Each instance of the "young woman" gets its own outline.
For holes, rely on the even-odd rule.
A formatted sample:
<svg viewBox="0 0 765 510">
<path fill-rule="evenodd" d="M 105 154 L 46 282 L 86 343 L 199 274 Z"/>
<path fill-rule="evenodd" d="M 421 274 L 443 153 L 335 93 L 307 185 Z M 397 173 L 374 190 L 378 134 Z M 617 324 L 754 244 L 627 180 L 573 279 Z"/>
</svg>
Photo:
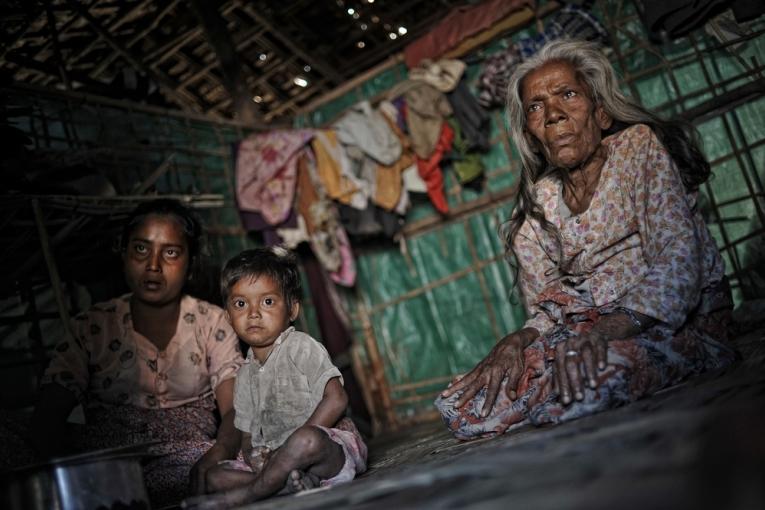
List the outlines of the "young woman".
<svg viewBox="0 0 765 510">
<path fill-rule="evenodd" d="M 157 200 L 140 205 L 128 218 L 121 239 L 123 267 L 130 293 L 96 305 L 74 319 L 75 336 L 60 343 L 43 379 L 41 397 L 33 418 L 32 441 L 39 453 L 47 456 L 81 450 L 105 448 L 159 440 L 158 452 L 167 454 L 145 465 L 145 478 L 150 497 L 155 508 L 177 501 L 187 494 L 190 485 L 192 493 L 204 493 L 205 472 L 220 460 L 236 457 L 241 437 L 233 425 L 233 391 L 235 374 L 243 362 L 236 337 L 219 307 L 185 294 L 184 287 L 199 260 L 202 228 L 194 214 L 179 203 L 171 200 Z M 79 402 L 84 406 L 86 420 L 85 430 L 69 441 L 62 440 L 68 415 Z M 214 414 L 216 406 L 222 420 L 218 423 Z"/>
</svg>

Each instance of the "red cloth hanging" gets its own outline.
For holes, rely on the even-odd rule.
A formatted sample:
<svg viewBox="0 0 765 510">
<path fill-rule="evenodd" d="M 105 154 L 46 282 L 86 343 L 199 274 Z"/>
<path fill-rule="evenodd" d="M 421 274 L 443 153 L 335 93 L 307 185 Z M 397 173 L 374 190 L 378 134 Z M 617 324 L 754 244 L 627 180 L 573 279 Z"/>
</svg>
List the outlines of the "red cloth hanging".
<svg viewBox="0 0 765 510">
<path fill-rule="evenodd" d="M 449 212 L 449 208 L 445 195 L 443 185 L 443 174 L 439 164 L 445 153 L 451 150 L 454 137 L 454 131 L 445 121 L 442 126 L 438 142 L 434 151 L 427 160 L 416 157 L 418 172 L 421 177 L 426 182 L 428 196 L 434 206 L 440 213 L 445 214 Z"/>
</svg>

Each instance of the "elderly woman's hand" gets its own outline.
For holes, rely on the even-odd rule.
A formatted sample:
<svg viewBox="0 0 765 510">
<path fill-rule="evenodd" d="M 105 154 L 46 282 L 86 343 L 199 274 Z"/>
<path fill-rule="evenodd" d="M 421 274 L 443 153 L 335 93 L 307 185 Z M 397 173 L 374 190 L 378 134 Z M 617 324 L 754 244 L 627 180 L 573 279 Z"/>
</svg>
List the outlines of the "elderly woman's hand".
<svg viewBox="0 0 765 510">
<path fill-rule="evenodd" d="M 585 378 L 590 387 L 594 389 L 597 385 L 597 370 L 605 370 L 607 359 L 608 337 L 594 329 L 588 333 L 573 337 L 567 341 L 559 343 L 556 347 L 555 365 L 554 372 L 560 398 L 563 404 L 569 404 L 572 400 L 572 392 L 574 400 L 581 401 L 584 397 L 583 382 Z M 580 366 L 584 366 L 584 372 L 580 373 Z"/>
<path fill-rule="evenodd" d="M 446 398 L 461 390 L 462 392 L 454 407 L 460 408 L 471 399 L 483 388 L 487 388 L 486 397 L 480 414 L 484 417 L 488 415 L 495 402 L 503 380 L 507 375 L 508 379 L 506 390 L 509 398 L 515 401 L 517 385 L 523 373 L 523 350 L 540 335 L 535 329 L 527 328 L 508 335 L 498 342 L 487 356 L 470 372 L 464 376 L 460 376 L 440 395 Z"/>
<path fill-rule="evenodd" d="M 597 372 L 606 368 L 607 362 L 608 344 L 609 340 L 629 338 L 638 334 L 651 327 L 656 321 L 651 317 L 632 311 L 621 308 L 613 312 L 602 316 L 592 329 L 588 332 L 559 343 L 556 347 L 555 364 L 555 379 L 562 404 L 569 404 L 574 399 L 580 402 L 584 397 L 583 383 L 585 379 L 592 390 L 598 386 Z M 583 365 L 584 373 L 579 370 Z"/>
</svg>

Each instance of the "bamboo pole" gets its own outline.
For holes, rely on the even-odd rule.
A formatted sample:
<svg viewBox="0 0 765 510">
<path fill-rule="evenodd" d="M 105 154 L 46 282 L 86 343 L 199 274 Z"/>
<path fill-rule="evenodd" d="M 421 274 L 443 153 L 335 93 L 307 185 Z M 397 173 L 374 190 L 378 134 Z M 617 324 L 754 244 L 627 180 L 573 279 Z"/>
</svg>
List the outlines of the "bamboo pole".
<svg viewBox="0 0 765 510">
<path fill-rule="evenodd" d="M 396 428 L 397 418 L 395 414 L 391 400 L 390 389 L 387 382 L 384 371 L 384 364 L 380 355 L 370 318 L 363 300 L 359 296 L 358 303 L 359 314 L 362 324 L 366 350 L 370 365 L 370 371 L 379 395 L 380 404 L 382 412 L 382 417 L 386 425 L 392 428 Z"/>
<path fill-rule="evenodd" d="M 48 234 L 45 228 L 42 212 L 40 207 L 39 200 L 33 198 L 32 205 L 43 255 L 47 266 L 60 318 L 63 324 L 64 330 L 71 338 L 75 338 L 71 326 L 69 313 L 64 301 L 63 293 L 59 276 L 55 260 L 50 248 Z"/>
<path fill-rule="evenodd" d="M 351 358 L 351 364 L 352 370 L 358 382 L 361 389 L 362 397 L 370 414 L 372 427 L 372 431 L 373 435 L 378 435 L 382 430 L 382 423 L 374 397 L 374 381 L 371 382 L 367 376 L 368 371 L 361 358 L 359 352 L 360 346 L 352 344 L 350 348 Z"/>
<path fill-rule="evenodd" d="M 81 92 L 58 90 L 26 83 L 14 82 L 13 84 L 3 87 L 0 92 L 7 97 L 9 91 L 17 92 L 21 95 L 28 95 L 32 93 L 42 96 L 68 98 L 74 101 L 89 102 L 94 104 L 126 109 L 133 109 L 139 112 L 174 118 L 186 119 L 211 123 L 233 127 L 242 127 L 246 129 L 253 130 L 255 126 L 238 121 L 200 113 L 176 110 L 105 97 Z"/>
<path fill-rule="evenodd" d="M 173 152 L 165 158 L 165 159 L 143 182 L 138 185 L 134 191 L 135 194 L 140 195 L 144 194 L 168 169 L 170 164 L 174 158 L 176 154 Z"/>
</svg>

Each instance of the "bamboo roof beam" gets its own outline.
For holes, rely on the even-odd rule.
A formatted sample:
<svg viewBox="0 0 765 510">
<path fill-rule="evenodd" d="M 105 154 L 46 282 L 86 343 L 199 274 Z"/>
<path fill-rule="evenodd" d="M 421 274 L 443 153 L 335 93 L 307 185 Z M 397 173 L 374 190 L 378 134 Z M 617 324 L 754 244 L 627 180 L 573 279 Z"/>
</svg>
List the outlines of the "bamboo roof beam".
<svg viewBox="0 0 765 510">
<path fill-rule="evenodd" d="M 172 39 L 158 48 L 148 53 L 145 57 L 146 62 L 150 62 L 152 67 L 160 64 L 173 55 L 184 46 L 194 39 L 204 34 L 203 28 L 197 26 L 183 33 Z M 227 14 L 237 6 L 230 2 L 223 5 L 222 9 L 223 15 Z"/>
<path fill-rule="evenodd" d="M 126 48 L 130 48 L 147 36 L 153 30 L 157 27 L 164 17 L 168 15 L 178 4 L 180 0 L 172 0 L 155 16 L 150 24 L 145 28 L 133 36 L 126 44 Z M 119 54 L 118 52 L 114 51 L 111 55 L 103 60 L 90 74 L 93 77 L 100 75 L 111 63 L 118 58 Z M 144 5 L 152 1 L 148 0 L 141 4 Z M 114 30 L 114 28 L 110 26 L 110 30 Z"/>
<path fill-rule="evenodd" d="M 214 54 L 223 74 L 223 81 L 226 90 L 233 100 L 234 112 L 236 116 L 246 122 L 260 123 L 259 114 L 251 100 L 251 94 L 248 88 L 244 68 L 240 62 L 240 58 L 234 43 L 226 21 L 215 5 L 208 3 L 204 0 L 191 0 L 192 8 L 205 31 L 209 45 L 213 48 Z"/>
<path fill-rule="evenodd" d="M 56 25 L 56 19 L 51 8 L 51 0 L 46 0 L 45 6 L 47 22 L 51 35 L 54 50 L 54 54 L 57 61 L 57 67 L 59 71 L 61 80 L 67 90 L 71 90 L 71 83 L 67 74 L 66 63 L 61 52 L 59 41 L 59 34 Z"/>
<path fill-rule="evenodd" d="M 338 73 L 328 64 L 319 59 L 313 57 L 295 44 L 287 37 L 278 30 L 276 30 L 271 22 L 266 18 L 257 12 L 249 5 L 242 5 L 243 9 L 254 19 L 260 24 L 267 28 L 272 35 L 282 44 L 302 60 L 321 73 L 334 85 L 338 85 L 344 81 L 344 78 Z"/>
<path fill-rule="evenodd" d="M 54 12 L 56 18 L 63 17 L 64 21 L 58 29 L 59 35 L 63 41 L 71 28 L 73 27 L 79 18 L 78 14 L 65 11 L 60 15 L 57 13 L 62 12 L 60 6 L 56 5 L 52 5 L 52 9 Z M 52 43 L 51 39 L 46 39 L 44 43 L 41 47 L 37 48 L 31 58 L 38 58 L 46 52 L 50 50 Z M 91 0 L 88 4 L 84 4 L 87 9 L 99 0 Z"/>
<path fill-rule="evenodd" d="M 7 44 L 3 46 L 0 50 L 0 61 L 4 60 L 5 56 L 9 51 L 13 50 L 16 46 L 26 35 L 28 31 L 34 22 L 39 18 L 39 14 L 35 14 L 26 17 L 24 21 L 24 27 L 19 29 L 18 32 L 13 35 L 13 39 Z"/>
<path fill-rule="evenodd" d="M 214 61 L 207 64 L 187 78 L 180 82 L 179 86 L 185 88 L 215 68 L 219 64 Z M 244 35 L 239 43 L 236 44 L 237 51 L 241 51 L 258 39 L 258 37 L 264 33 L 263 28 L 254 28 Z"/>
<path fill-rule="evenodd" d="M 269 92 L 281 104 L 290 100 L 290 97 L 282 91 L 273 86 L 268 80 L 272 75 L 284 69 L 287 64 L 287 62 L 280 62 L 269 70 L 268 77 L 263 76 L 256 78 L 254 82 L 248 82 L 249 89 L 254 94 L 256 89 L 259 87 L 263 88 Z M 214 104 L 214 108 L 221 109 L 230 104 L 230 98 L 226 98 Z M 293 60 L 296 58 L 293 54 L 288 61 L 288 62 Z"/>
<path fill-rule="evenodd" d="M 89 12 L 75 4 L 72 0 L 68 0 L 68 4 L 76 11 L 107 44 L 120 53 L 123 58 L 137 70 L 142 70 L 154 79 L 163 91 L 167 94 L 169 98 L 177 102 L 181 108 L 189 108 L 199 110 L 204 108 L 199 104 L 201 100 L 177 89 L 177 84 L 174 83 L 170 77 L 160 70 L 152 68 L 144 64 L 127 49 L 125 48 L 108 33 Z"/>
<path fill-rule="evenodd" d="M 326 83 L 326 80 L 321 80 L 312 87 L 306 89 L 289 100 L 284 102 L 279 106 L 268 113 L 265 117 L 266 121 L 269 122 L 275 117 L 288 110 L 297 113 L 299 109 L 296 103 L 306 100 L 313 95 L 321 93 L 324 89 L 323 85 Z"/>
</svg>

